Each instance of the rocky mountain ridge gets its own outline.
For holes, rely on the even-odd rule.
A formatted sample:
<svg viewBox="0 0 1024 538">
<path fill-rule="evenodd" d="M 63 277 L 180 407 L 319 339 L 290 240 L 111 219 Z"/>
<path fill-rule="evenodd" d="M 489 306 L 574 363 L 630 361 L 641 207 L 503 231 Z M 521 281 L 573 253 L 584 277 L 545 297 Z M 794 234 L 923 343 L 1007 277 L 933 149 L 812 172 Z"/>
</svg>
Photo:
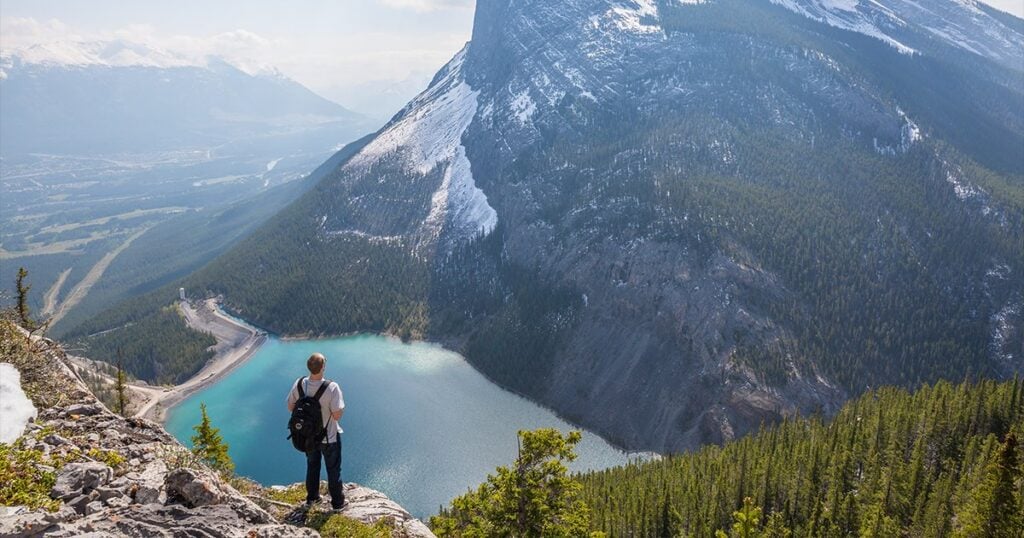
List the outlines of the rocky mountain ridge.
<svg viewBox="0 0 1024 538">
<path fill-rule="evenodd" d="M 35 458 L 34 472 L 40 472 L 44 482 L 52 477 L 48 506 L 34 509 L 23 506 L 3 506 L 0 521 L 0 536 L 130 536 L 305 537 L 320 536 L 307 522 L 321 508 L 301 509 L 296 502 L 282 502 L 280 492 L 302 489 L 302 485 L 268 488 L 238 477 L 230 482 L 195 459 L 190 452 L 156 423 L 145 419 L 120 417 L 98 402 L 69 366 L 62 348 L 44 339 L 36 339 L 32 352 L 44 368 L 22 374 L 37 377 L 29 383 L 47 388 L 52 405 L 40 408 L 37 416 L 11 448 Z M 389 525 L 395 537 L 433 537 L 428 528 L 383 494 L 354 484 L 345 484 L 349 503 L 340 515 L 367 525 Z"/>
</svg>

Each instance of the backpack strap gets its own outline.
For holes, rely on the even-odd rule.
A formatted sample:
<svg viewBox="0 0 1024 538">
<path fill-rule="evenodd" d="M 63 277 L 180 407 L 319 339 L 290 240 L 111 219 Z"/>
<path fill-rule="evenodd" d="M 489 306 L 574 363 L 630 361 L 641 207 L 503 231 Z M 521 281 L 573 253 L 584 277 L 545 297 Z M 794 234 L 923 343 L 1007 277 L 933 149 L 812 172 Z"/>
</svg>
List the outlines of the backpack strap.
<svg viewBox="0 0 1024 538">
<path fill-rule="evenodd" d="M 320 397 L 324 394 L 329 387 L 331 385 L 332 381 L 325 379 L 315 394 L 314 399 L 319 401 Z"/>
<path fill-rule="evenodd" d="M 305 377 L 299 377 L 296 383 L 296 386 L 298 393 L 299 398 L 297 399 L 301 399 L 305 397 L 305 393 L 302 386 L 302 382 L 304 378 Z"/>
</svg>

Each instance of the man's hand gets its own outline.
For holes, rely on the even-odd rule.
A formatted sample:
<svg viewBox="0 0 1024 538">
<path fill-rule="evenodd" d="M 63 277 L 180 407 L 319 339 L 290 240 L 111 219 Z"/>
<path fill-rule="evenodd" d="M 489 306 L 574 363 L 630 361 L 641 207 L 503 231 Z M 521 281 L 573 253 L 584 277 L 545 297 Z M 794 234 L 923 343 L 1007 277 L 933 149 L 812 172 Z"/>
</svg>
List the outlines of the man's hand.
<svg viewBox="0 0 1024 538">
<path fill-rule="evenodd" d="M 332 412 L 332 416 L 333 420 L 340 420 L 343 413 L 343 409 L 340 409 L 337 411 Z"/>
</svg>

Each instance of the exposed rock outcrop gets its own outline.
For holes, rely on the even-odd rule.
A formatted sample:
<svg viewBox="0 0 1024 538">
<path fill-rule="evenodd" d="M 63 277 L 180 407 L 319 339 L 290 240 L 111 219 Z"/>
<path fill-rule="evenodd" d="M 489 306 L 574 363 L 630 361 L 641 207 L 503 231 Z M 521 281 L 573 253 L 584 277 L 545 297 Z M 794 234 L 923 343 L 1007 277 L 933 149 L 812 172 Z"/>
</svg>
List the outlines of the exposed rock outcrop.
<svg viewBox="0 0 1024 538">
<path fill-rule="evenodd" d="M 380 521 L 386 521 L 393 529 L 393 536 L 405 538 L 434 538 L 434 535 L 424 523 L 414 517 L 402 507 L 380 492 L 352 483 L 347 483 L 344 487 L 346 503 L 340 514 L 350 518 L 371 525 L 376 524 Z M 306 523 L 311 513 L 304 507 L 296 507 L 281 516 L 284 521 L 300 525 Z M 287 487 L 275 486 L 279 491 L 302 490 L 305 485 L 298 483 Z"/>
</svg>

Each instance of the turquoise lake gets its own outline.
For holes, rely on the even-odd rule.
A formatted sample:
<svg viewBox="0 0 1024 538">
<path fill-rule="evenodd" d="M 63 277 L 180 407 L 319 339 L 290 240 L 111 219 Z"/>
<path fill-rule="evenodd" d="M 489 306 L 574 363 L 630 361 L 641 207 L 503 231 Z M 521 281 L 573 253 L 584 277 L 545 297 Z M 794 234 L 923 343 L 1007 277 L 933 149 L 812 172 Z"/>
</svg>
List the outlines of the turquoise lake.
<svg viewBox="0 0 1024 538">
<path fill-rule="evenodd" d="M 168 411 L 166 429 L 187 445 L 200 416 L 199 404 L 204 401 L 212 421 L 227 442 L 238 473 L 267 485 L 296 483 L 304 479 L 305 459 L 286 439 L 288 414 L 284 400 L 290 387 L 305 371 L 305 361 L 311 353 L 319 351 L 328 357 L 326 377 L 340 383 L 345 397 L 342 479 L 379 489 L 419 518 L 435 514 L 440 506 L 480 483 L 499 465 L 509 465 L 516 456 L 516 431 L 552 426 L 565 432 L 576 429 L 546 409 L 494 385 L 475 370 L 459 355 L 432 344 L 410 343 L 374 334 L 340 338 L 282 341 L 271 337 L 248 361 L 219 382 L 204 389 Z M 596 469 L 625 463 L 632 458 L 595 435 L 584 432 L 572 470 Z"/>
</svg>

